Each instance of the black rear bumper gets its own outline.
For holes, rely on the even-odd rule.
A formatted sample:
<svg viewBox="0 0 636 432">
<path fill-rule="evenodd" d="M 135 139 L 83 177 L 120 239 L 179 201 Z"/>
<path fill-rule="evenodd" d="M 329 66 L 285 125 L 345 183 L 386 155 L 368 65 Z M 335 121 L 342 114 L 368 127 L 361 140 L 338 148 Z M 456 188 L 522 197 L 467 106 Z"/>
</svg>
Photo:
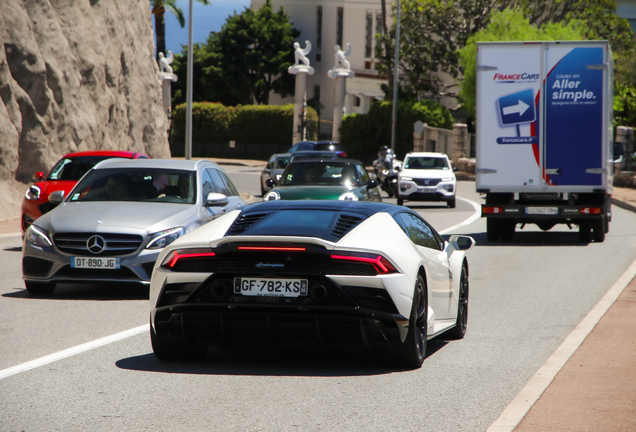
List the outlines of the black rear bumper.
<svg viewBox="0 0 636 432">
<path fill-rule="evenodd" d="M 408 319 L 396 314 L 378 313 L 370 310 L 357 308 L 330 309 L 318 307 L 299 307 L 252 305 L 184 304 L 158 308 L 154 317 L 154 326 L 157 335 L 175 338 L 183 338 L 199 345 L 227 347 L 244 345 L 246 343 L 262 345 L 282 345 L 289 344 L 305 346 L 330 347 L 353 349 L 367 349 L 377 346 L 403 341 L 408 328 Z"/>
</svg>

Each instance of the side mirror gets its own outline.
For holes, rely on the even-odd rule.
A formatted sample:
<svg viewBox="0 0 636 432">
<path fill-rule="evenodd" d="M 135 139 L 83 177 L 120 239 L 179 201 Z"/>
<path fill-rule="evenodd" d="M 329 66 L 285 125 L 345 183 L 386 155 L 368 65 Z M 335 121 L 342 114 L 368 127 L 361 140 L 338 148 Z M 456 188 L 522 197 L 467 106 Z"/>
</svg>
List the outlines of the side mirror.
<svg viewBox="0 0 636 432">
<path fill-rule="evenodd" d="M 452 235 L 449 239 L 449 243 L 455 250 L 466 251 L 470 250 L 475 245 L 475 241 L 472 237 L 468 236 L 458 235 Z"/>
<path fill-rule="evenodd" d="M 615 142 L 614 145 L 613 153 L 613 157 L 614 163 L 618 163 L 622 162 L 624 154 L 624 146 L 622 142 Z"/>
<path fill-rule="evenodd" d="M 205 205 L 208 206 L 222 207 L 227 205 L 229 203 L 229 199 L 226 195 L 219 193 L 209 193 L 206 198 L 206 202 Z"/>
<path fill-rule="evenodd" d="M 51 193 L 48 198 L 50 203 L 53 204 L 57 205 L 61 203 L 64 199 L 65 193 L 63 190 L 59 190 Z"/>
<path fill-rule="evenodd" d="M 270 178 L 265 181 L 266 186 L 272 188 L 276 186 L 275 181 L 272 179 Z"/>
<path fill-rule="evenodd" d="M 34 181 L 37 182 L 42 181 L 44 177 L 44 173 L 40 171 L 41 172 L 38 172 L 34 173 L 33 178 Z"/>
<path fill-rule="evenodd" d="M 370 189 L 378 187 L 379 185 L 378 181 L 375 179 L 370 179 L 367 183 L 367 189 Z"/>
<path fill-rule="evenodd" d="M 459 171 L 459 168 L 457 166 L 453 166 L 453 171 L 455 172 Z"/>
</svg>

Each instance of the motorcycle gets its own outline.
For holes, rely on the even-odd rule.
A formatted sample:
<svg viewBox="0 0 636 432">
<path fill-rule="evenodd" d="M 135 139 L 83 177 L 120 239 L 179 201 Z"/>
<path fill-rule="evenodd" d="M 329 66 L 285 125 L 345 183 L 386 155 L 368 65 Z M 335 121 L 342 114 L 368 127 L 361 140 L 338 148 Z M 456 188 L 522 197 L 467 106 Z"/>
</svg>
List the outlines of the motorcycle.
<svg viewBox="0 0 636 432">
<path fill-rule="evenodd" d="M 394 155 L 390 160 L 390 162 L 380 159 L 374 161 L 374 171 L 378 182 L 382 190 L 386 192 L 390 198 L 398 195 L 398 171 L 401 166 L 401 161 L 398 161 Z"/>
</svg>

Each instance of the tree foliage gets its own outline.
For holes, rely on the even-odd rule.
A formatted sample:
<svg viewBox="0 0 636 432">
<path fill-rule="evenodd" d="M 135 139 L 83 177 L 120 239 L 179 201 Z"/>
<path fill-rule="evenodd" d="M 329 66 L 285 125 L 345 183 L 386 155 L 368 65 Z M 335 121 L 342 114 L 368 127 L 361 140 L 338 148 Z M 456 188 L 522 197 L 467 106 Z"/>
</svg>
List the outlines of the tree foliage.
<svg viewBox="0 0 636 432">
<path fill-rule="evenodd" d="M 582 25 L 579 21 L 572 21 L 567 27 L 557 23 L 546 22 L 540 28 L 530 24 L 529 19 L 524 17 L 520 10 L 506 9 L 501 12 L 495 11 L 488 26 L 469 38 L 465 46 L 460 52 L 461 62 L 464 72 L 462 88 L 460 94 L 464 107 L 469 114 L 474 117 L 475 113 L 476 85 L 476 41 L 537 41 L 560 40 L 583 40 Z"/>
<path fill-rule="evenodd" d="M 544 1 L 530 0 L 401 0 L 400 38 L 400 69 L 403 85 L 420 98 L 425 97 L 437 100 L 448 92 L 439 78 L 440 72 L 445 72 L 456 78 L 460 78 L 464 70 L 460 61 L 459 51 L 466 46 L 469 38 L 487 27 L 495 13 L 510 9 L 518 12 L 534 27 L 545 29 L 548 23 L 559 24 L 567 28 L 571 22 L 580 23 L 582 35 L 587 39 L 608 39 L 617 57 L 633 52 L 636 46 L 636 41 L 627 21 L 616 14 L 617 5 L 615 0 L 548 0 Z M 393 65 L 393 55 L 395 44 L 395 22 L 392 28 L 385 36 L 377 35 L 378 44 L 376 55 L 380 61 L 379 70 L 383 73 L 390 71 Z M 525 33 L 518 37 L 527 37 Z M 393 16 L 396 12 L 394 3 Z"/>
<path fill-rule="evenodd" d="M 241 104 L 268 104 L 270 90 L 284 97 L 294 93 L 294 77 L 286 71 L 294 62 L 293 42 L 300 34 L 289 21 L 289 17 L 282 6 L 276 13 L 270 0 L 265 3 L 257 12 L 247 8 L 241 13 L 229 17 L 219 32 L 212 32 L 205 43 L 193 45 L 193 100 L 198 101 L 216 101 L 231 106 Z M 175 56 L 173 67 L 179 78 L 173 100 L 173 105 L 184 101 L 187 69 L 187 52 L 184 48 L 184 54 Z"/>
<path fill-rule="evenodd" d="M 172 12 L 176 17 L 182 29 L 185 25 L 185 17 L 182 10 L 177 5 L 177 0 L 150 0 L 151 10 L 152 13 L 155 17 L 156 52 L 156 57 L 158 60 L 158 53 L 161 52 L 166 53 L 165 34 L 165 14 L 166 10 Z M 209 0 L 197 0 L 204 5 L 209 5 Z"/>
</svg>

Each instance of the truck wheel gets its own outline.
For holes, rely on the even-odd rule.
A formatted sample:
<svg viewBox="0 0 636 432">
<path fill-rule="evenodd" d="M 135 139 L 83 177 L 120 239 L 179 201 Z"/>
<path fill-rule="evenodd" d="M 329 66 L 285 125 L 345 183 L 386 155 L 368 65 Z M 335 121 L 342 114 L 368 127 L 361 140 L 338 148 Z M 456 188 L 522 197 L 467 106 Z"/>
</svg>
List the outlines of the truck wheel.
<svg viewBox="0 0 636 432">
<path fill-rule="evenodd" d="M 511 221 L 506 220 L 502 225 L 501 229 L 501 233 L 500 233 L 502 241 L 506 242 L 510 242 L 513 239 L 516 226 L 516 222 L 513 220 L 509 220 Z"/>
<path fill-rule="evenodd" d="M 487 237 L 488 241 L 494 242 L 499 240 L 501 229 L 500 221 L 492 218 L 487 218 Z"/>
<path fill-rule="evenodd" d="M 579 241 L 585 243 L 589 243 L 592 239 L 591 226 L 590 222 L 586 221 L 583 221 L 579 223 Z"/>
<path fill-rule="evenodd" d="M 593 240 L 597 243 L 604 242 L 605 236 L 605 227 L 604 218 L 600 218 L 598 219 L 597 219 L 592 222 Z"/>
</svg>

